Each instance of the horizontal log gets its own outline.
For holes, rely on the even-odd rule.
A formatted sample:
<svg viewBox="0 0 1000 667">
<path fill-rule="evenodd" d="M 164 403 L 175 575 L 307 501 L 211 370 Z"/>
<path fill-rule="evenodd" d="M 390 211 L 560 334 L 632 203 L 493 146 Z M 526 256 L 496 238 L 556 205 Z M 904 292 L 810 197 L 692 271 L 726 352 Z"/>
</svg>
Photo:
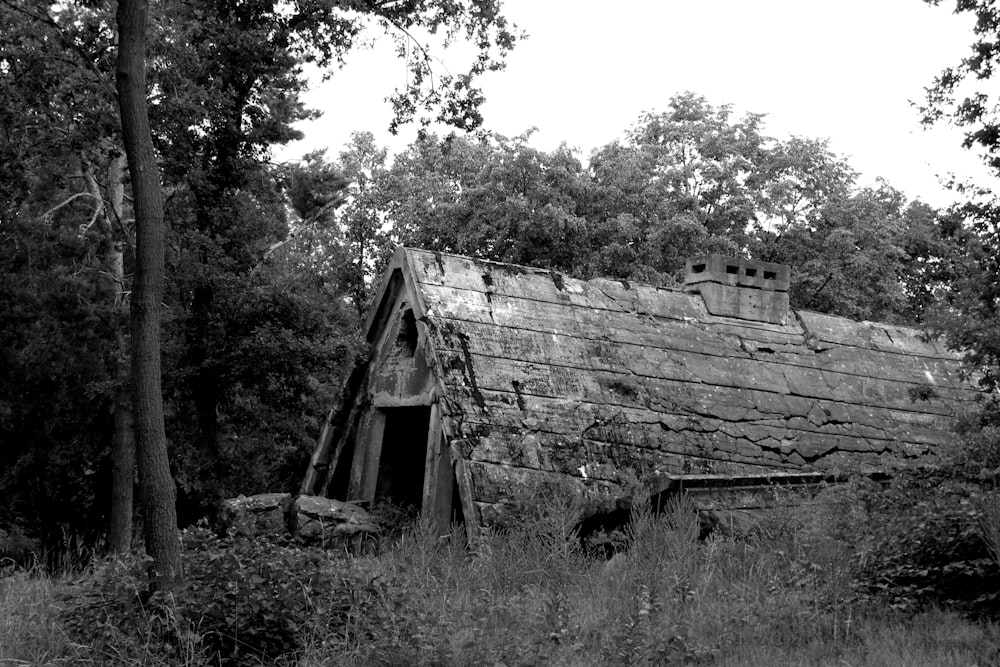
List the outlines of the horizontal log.
<svg viewBox="0 0 1000 667">
<path fill-rule="evenodd" d="M 597 423 L 582 434 L 566 434 L 517 426 L 466 422 L 462 425 L 466 449 L 462 454 L 470 460 L 512 465 L 577 476 L 591 477 L 625 484 L 630 480 L 665 474 L 747 474 L 771 471 L 824 471 L 847 470 L 870 472 L 905 468 L 919 458 L 923 462 L 933 459 L 934 447 L 898 441 L 858 438 L 758 427 L 754 430 L 691 430 L 667 431 L 619 421 Z"/>
<path fill-rule="evenodd" d="M 595 429 L 605 424 L 628 424 L 641 433 L 646 431 L 684 434 L 687 438 L 696 433 L 723 433 L 731 437 L 762 441 L 770 439 L 780 441 L 793 440 L 803 433 L 864 440 L 907 443 L 917 446 L 940 447 L 952 442 L 953 420 L 926 414 L 888 410 L 857 412 L 857 419 L 850 419 L 850 413 L 841 405 L 837 414 L 825 409 L 820 401 L 797 405 L 802 416 L 785 416 L 789 413 L 764 413 L 752 408 L 745 409 L 736 416 L 737 410 L 727 411 L 725 405 L 714 404 L 715 412 L 689 410 L 679 400 L 673 412 L 656 411 L 645 407 L 613 405 L 512 392 L 482 390 L 483 409 L 466 410 L 471 400 L 460 405 L 449 404 L 449 409 L 461 423 L 490 424 L 539 430 L 569 437 L 592 436 Z M 451 398 L 460 397 L 467 389 L 457 387 Z"/>
<path fill-rule="evenodd" d="M 417 279 L 428 293 L 432 287 L 446 287 L 487 294 L 494 298 L 505 297 L 600 310 L 682 320 L 696 319 L 725 325 L 734 323 L 732 318 L 716 318 L 708 315 L 699 297 L 681 289 L 659 288 L 641 284 L 603 279 L 580 281 L 546 270 L 500 264 L 451 255 L 410 250 Z M 933 357 L 954 357 L 939 341 L 925 339 L 921 332 L 911 328 L 881 323 L 857 322 L 844 318 L 798 310 L 786 326 L 750 321 L 736 325 L 748 331 L 799 336 L 806 334 L 823 341 L 845 345 Z"/>
<path fill-rule="evenodd" d="M 465 464 L 471 481 L 471 488 L 476 505 L 501 503 L 512 507 L 529 501 L 544 493 L 577 491 L 589 502 L 595 504 L 613 503 L 618 498 L 626 497 L 630 491 L 616 484 L 601 480 L 586 479 L 540 470 L 481 461 L 470 461 Z"/>
<path fill-rule="evenodd" d="M 808 336 L 814 337 L 818 342 L 928 357 L 956 358 L 955 354 L 949 350 L 942 341 L 927 337 L 920 331 L 912 328 L 876 322 L 857 322 L 846 318 L 807 311 L 797 311 L 796 315 Z"/>
<path fill-rule="evenodd" d="M 906 383 L 912 387 L 957 390 L 950 400 L 971 400 L 976 393 L 959 376 L 957 364 L 948 360 L 923 358 L 847 348 L 833 348 L 819 355 L 803 345 L 767 347 L 741 339 L 732 334 L 720 335 L 690 329 L 675 332 L 675 327 L 663 327 L 638 338 L 624 335 L 625 340 L 609 340 L 609 335 L 619 335 L 621 330 L 606 323 L 599 328 L 586 324 L 562 331 L 541 331 L 523 328 L 513 324 L 488 324 L 472 321 L 439 320 L 435 329 L 438 346 L 451 349 L 461 346 L 473 353 L 534 363 L 567 365 L 583 369 L 614 371 L 626 369 L 634 373 L 654 376 L 662 372 L 665 378 L 697 380 L 696 370 L 710 364 L 714 375 L 733 367 L 732 374 L 739 376 L 748 368 L 762 368 L 764 373 L 778 372 L 787 375 L 800 372 L 827 384 L 837 384 L 844 375 L 851 381 L 874 378 Z M 808 375 L 811 371 L 819 371 L 824 376 Z"/>
<path fill-rule="evenodd" d="M 738 400 L 726 401 L 731 405 L 745 409 L 764 406 L 777 412 L 801 403 L 787 399 L 804 398 L 855 407 L 853 411 L 883 408 L 950 416 L 964 395 L 955 389 L 938 388 L 936 397 L 915 402 L 909 392 L 913 385 L 844 375 L 832 386 L 821 371 L 788 372 L 780 367 L 762 367 L 743 360 L 735 360 L 726 368 L 720 369 L 705 359 L 668 360 L 655 370 L 635 364 L 630 368 L 619 371 L 596 370 L 556 364 L 536 363 L 476 354 L 466 347 L 460 351 L 442 350 L 439 354 L 445 382 L 450 385 L 504 391 L 517 390 L 535 395 L 566 398 L 668 411 L 674 392 L 691 393 L 701 398 L 707 412 L 718 395 L 742 397 L 740 392 L 749 392 L 753 402 Z M 798 412 L 783 412 L 789 416 Z"/>
<path fill-rule="evenodd" d="M 418 251 L 410 251 L 416 278 L 424 290 L 436 286 L 445 286 L 484 294 L 599 309 L 616 312 L 636 312 L 679 319 L 700 317 L 707 314 L 700 300 L 693 300 L 685 292 L 642 285 L 605 280 L 580 281 L 549 270 L 500 264 L 451 255 Z"/>
</svg>

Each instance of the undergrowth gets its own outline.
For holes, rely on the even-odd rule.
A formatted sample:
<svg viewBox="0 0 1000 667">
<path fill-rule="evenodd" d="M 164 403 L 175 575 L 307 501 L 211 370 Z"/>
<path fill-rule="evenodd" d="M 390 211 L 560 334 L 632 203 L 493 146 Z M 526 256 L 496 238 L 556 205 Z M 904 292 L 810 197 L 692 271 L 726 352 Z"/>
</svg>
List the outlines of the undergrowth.
<svg viewBox="0 0 1000 667">
<path fill-rule="evenodd" d="M 468 545 L 459 526 L 444 537 L 418 518 L 375 554 L 358 557 L 312 549 L 282 540 L 221 538 L 201 529 L 185 534 L 185 586 L 169 597 L 144 593 L 146 563 L 138 558 L 100 562 L 75 579 L 56 581 L 18 569 L 0 579 L 0 664 L 253 665 L 751 665 L 983 665 L 1000 663 L 1000 629 L 982 618 L 977 622 L 933 606 L 892 609 L 866 579 L 881 534 L 867 488 L 847 486 L 826 490 L 820 502 L 773 510 L 740 522 L 722 523 L 705 539 L 699 539 L 699 518 L 686 497 L 672 499 L 661 514 L 639 504 L 618 545 L 627 545 L 609 560 L 583 548 L 576 532 L 582 505 L 572 494 L 549 493 L 526 503 L 518 517 Z"/>
</svg>

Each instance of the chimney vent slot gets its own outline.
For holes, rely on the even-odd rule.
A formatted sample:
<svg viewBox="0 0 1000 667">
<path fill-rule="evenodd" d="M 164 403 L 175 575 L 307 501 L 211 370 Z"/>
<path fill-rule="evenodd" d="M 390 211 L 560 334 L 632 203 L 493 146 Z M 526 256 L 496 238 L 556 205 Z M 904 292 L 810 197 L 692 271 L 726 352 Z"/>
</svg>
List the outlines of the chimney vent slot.
<svg viewBox="0 0 1000 667">
<path fill-rule="evenodd" d="M 686 262 L 684 284 L 689 291 L 696 291 L 701 294 L 707 310 L 711 315 L 744 319 L 785 325 L 788 315 L 788 295 L 790 271 L 788 266 L 769 262 L 724 256 L 719 254 L 709 254 L 688 258 Z"/>
</svg>

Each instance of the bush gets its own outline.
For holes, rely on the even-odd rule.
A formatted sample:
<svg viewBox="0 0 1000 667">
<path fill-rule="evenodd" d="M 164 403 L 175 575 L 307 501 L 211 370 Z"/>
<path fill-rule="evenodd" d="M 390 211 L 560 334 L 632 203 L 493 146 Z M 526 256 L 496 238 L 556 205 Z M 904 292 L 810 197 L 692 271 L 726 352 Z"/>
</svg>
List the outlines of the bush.
<svg viewBox="0 0 1000 667">
<path fill-rule="evenodd" d="M 220 538 L 205 529 L 186 530 L 184 555 L 185 584 L 171 595 L 145 593 L 147 561 L 136 559 L 103 562 L 75 584 L 63 613 L 63 622 L 74 641 L 88 645 L 94 661 L 108 660 L 145 663 L 234 665 L 269 663 L 283 657 L 288 658 L 301 649 L 306 632 L 319 618 L 329 634 L 343 633 L 351 614 L 363 612 L 367 604 L 380 594 L 375 582 L 355 568 L 341 567 L 322 549 L 301 547 L 279 539 Z"/>
<path fill-rule="evenodd" d="M 985 492 L 981 485 L 949 469 L 914 471 L 898 477 L 873 508 L 872 521 L 880 529 L 874 533 L 870 550 L 867 554 L 860 580 L 867 591 L 887 600 L 891 608 L 909 611 L 940 605 L 974 615 L 996 615 L 1000 610 L 1000 569 L 984 538 L 982 525 L 989 519 L 984 510 Z"/>
<path fill-rule="evenodd" d="M 27 536 L 19 525 L 13 524 L 4 528 L 0 526 L 0 568 L 4 568 L 5 564 L 24 566 L 29 566 L 36 563 L 42 550 L 38 541 Z"/>
</svg>

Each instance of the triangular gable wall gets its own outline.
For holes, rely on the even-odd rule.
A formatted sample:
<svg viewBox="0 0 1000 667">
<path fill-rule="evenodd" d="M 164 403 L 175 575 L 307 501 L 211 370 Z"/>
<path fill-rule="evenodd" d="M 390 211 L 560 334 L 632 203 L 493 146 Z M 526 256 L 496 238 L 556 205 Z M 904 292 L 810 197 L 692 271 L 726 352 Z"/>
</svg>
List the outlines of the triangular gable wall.
<svg viewBox="0 0 1000 667">
<path fill-rule="evenodd" d="M 404 248 L 397 251 L 386 269 L 373 309 L 364 323 L 370 349 L 367 361 L 355 368 L 328 417 L 300 492 L 365 503 L 382 500 L 416 506 L 435 518 L 442 530 L 463 514 L 462 495 L 455 491 L 468 485 L 457 483 L 449 444 L 451 439 L 442 418 L 441 399 L 444 389 L 428 331 L 425 307 Z M 472 511 L 471 497 L 466 490 L 467 509 Z"/>
</svg>

